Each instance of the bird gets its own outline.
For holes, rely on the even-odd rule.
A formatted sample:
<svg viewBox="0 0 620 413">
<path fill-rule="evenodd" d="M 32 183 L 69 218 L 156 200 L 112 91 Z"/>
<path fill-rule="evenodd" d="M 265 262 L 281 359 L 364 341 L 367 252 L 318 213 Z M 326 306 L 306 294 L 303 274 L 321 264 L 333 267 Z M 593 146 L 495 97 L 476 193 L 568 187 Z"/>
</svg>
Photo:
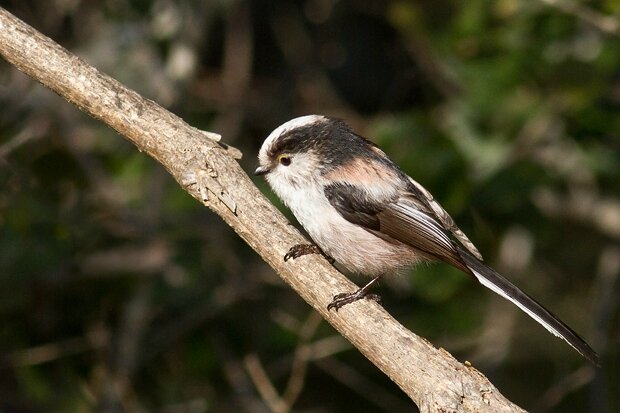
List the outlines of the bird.
<svg viewBox="0 0 620 413">
<path fill-rule="evenodd" d="M 371 281 L 353 293 L 337 293 L 326 308 L 337 310 L 362 298 L 379 299 L 369 291 L 381 277 L 398 272 L 422 262 L 442 261 L 470 275 L 481 284 L 511 302 L 554 335 L 561 338 L 580 354 L 595 365 L 599 365 L 598 355 L 577 333 L 552 313 L 485 263 L 482 256 L 474 244 L 458 227 L 450 215 L 423 186 L 405 173 L 372 141 L 359 135 L 343 120 L 323 115 L 306 115 L 288 121 L 273 130 L 264 141 L 258 153 L 258 165 L 254 175 L 263 175 L 274 192 L 292 212 L 314 243 L 293 245 L 284 257 L 284 261 L 295 259 L 310 253 L 320 253 L 337 262 L 350 272 L 372 277 Z"/>
</svg>

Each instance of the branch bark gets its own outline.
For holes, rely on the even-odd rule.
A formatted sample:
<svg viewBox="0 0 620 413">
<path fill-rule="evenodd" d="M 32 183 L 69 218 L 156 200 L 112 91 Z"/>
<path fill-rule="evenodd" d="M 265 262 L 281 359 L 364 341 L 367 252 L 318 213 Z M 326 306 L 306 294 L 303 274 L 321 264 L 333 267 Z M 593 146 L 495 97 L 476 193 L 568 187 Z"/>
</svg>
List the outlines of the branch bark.
<svg viewBox="0 0 620 413">
<path fill-rule="evenodd" d="M 407 330 L 376 303 L 365 300 L 345 307 L 338 312 L 325 310 L 334 293 L 356 289 L 352 283 L 318 255 L 305 256 L 295 261 L 284 262 L 282 257 L 292 245 L 306 241 L 259 191 L 234 159 L 238 151 L 217 142 L 219 136 L 193 128 L 178 117 L 107 76 L 4 10 L 0 7 L 0 54 L 12 64 L 82 110 L 113 128 L 163 165 L 188 193 L 219 215 L 305 300 L 371 361 L 394 381 L 418 406 L 422 412 L 520 412 L 524 411 L 509 401 L 475 368 L 463 365 L 444 350 L 434 348 L 430 343 Z"/>
</svg>

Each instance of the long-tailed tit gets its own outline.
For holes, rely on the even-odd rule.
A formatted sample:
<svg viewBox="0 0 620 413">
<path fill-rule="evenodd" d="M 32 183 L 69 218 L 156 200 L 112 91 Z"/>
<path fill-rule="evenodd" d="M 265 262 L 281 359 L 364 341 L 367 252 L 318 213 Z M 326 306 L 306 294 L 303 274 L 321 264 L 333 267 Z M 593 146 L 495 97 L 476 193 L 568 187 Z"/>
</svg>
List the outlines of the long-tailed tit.
<svg viewBox="0 0 620 413">
<path fill-rule="evenodd" d="M 318 247 L 307 245 L 295 245 L 284 258 L 296 258 L 307 253 L 322 252 L 337 261 L 349 271 L 374 277 L 369 283 L 355 292 L 336 295 L 327 308 L 337 309 L 364 297 L 377 297 L 367 291 L 382 276 L 426 260 L 443 261 L 474 277 L 483 285 L 513 303 L 553 334 L 563 339 L 583 356 L 594 363 L 598 364 L 598 356 L 578 334 L 541 305 L 484 263 L 476 247 L 456 225 L 450 216 L 425 188 L 408 176 L 373 143 L 357 134 L 343 121 L 319 115 L 310 115 L 293 119 L 276 128 L 265 140 L 259 152 L 259 166 L 256 170 L 256 175 L 264 175 L 275 192 L 291 210 Z"/>
</svg>

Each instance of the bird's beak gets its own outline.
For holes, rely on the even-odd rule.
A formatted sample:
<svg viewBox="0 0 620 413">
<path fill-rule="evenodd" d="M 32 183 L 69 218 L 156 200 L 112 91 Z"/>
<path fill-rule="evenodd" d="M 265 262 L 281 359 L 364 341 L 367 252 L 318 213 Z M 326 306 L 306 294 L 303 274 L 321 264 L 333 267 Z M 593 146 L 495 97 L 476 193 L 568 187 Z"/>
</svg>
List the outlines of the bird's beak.
<svg viewBox="0 0 620 413">
<path fill-rule="evenodd" d="M 264 175 L 270 172 L 270 168 L 269 168 L 265 166 L 260 166 L 255 170 L 254 175 L 257 176 Z"/>
</svg>

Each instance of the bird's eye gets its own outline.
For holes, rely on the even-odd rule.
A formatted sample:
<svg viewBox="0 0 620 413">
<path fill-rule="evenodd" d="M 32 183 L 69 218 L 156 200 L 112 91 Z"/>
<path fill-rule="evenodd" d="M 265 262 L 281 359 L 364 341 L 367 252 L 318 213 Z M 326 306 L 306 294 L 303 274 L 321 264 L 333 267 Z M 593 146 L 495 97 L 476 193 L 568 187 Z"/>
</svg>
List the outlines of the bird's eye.
<svg viewBox="0 0 620 413">
<path fill-rule="evenodd" d="M 289 166 L 291 163 L 291 157 L 286 155 L 280 155 L 278 158 L 280 164 L 284 166 Z"/>
</svg>

